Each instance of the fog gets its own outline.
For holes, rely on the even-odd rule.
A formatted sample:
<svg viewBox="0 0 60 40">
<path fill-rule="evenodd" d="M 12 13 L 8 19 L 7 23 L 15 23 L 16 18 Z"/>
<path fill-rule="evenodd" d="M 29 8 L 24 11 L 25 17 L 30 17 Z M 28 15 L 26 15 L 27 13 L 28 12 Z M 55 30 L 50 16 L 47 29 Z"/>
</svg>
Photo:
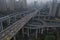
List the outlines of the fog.
<svg viewBox="0 0 60 40">
<path fill-rule="evenodd" d="M 40 2 L 45 3 L 48 1 L 53 1 L 51 0 L 27 0 L 27 2 L 28 4 L 33 2 L 36 1 Z M 60 0 L 57 0 L 57 2 L 60 2 Z"/>
<path fill-rule="evenodd" d="M 27 0 L 27 3 L 30 3 L 36 1 L 46 3 L 44 2 L 50 1 L 52 0 Z"/>
</svg>

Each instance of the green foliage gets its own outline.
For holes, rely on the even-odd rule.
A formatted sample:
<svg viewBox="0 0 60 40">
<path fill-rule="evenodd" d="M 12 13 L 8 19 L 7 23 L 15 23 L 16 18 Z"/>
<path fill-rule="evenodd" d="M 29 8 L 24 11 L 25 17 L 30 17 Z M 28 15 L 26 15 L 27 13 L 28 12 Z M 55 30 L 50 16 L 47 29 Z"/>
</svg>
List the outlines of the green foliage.
<svg viewBox="0 0 60 40">
<path fill-rule="evenodd" d="M 45 38 L 45 40 L 55 40 L 55 36 L 51 35 L 47 35 Z"/>
</svg>

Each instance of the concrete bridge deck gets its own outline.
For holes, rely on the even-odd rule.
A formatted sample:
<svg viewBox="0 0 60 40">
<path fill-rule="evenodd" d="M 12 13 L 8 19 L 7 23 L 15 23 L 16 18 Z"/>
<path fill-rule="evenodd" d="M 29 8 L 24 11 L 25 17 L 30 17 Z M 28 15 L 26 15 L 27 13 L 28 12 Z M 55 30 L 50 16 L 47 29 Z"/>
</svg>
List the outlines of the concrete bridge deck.
<svg viewBox="0 0 60 40">
<path fill-rule="evenodd" d="M 37 14 L 38 10 L 36 11 L 35 11 L 23 17 L 19 20 L 14 23 L 5 29 L 0 32 L 0 40 L 2 40 L 11 39 L 22 27 L 33 17 Z"/>
</svg>

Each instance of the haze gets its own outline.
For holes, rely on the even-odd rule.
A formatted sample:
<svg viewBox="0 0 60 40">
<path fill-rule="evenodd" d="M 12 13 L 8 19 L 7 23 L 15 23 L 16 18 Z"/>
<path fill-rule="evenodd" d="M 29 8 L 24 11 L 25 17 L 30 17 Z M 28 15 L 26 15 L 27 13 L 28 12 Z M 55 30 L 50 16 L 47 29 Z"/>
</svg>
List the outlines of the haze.
<svg viewBox="0 0 60 40">
<path fill-rule="evenodd" d="M 52 0 L 27 0 L 27 3 L 30 3 L 36 1 L 41 2 L 45 2 L 50 1 Z"/>
</svg>

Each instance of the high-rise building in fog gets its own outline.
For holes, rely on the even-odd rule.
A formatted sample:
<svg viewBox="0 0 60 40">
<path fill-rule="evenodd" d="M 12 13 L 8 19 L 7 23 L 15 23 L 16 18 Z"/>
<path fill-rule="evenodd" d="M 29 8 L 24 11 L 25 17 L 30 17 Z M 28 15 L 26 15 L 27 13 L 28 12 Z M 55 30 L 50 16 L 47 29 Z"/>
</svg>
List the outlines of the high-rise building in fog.
<svg viewBox="0 0 60 40">
<path fill-rule="evenodd" d="M 37 4 L 38 6 L 38 1 L 34 1 L 33 5 L 36 9 L 38 7 Z"/>
<path fill-rule="evenodd" d="M 58 7 L 56 15 L 58 12 L 58 17 L 60 17 L 60 4 L 59 2 Z"/>
<path fill-rule="evenodd" d="M 23 8 L 26 8 L 27 7 L 27 3 L 26 0 L 23 0 L 22 2 Z"/>
<path fill-rule="evenodd" d="M 53 3 L 51 5 L 49 15 L 54 17 L 56 13 L 57 4 L 57 0 L 53 0 Z"/>
<path fill-rule="evenodd" d="M 6 0 L 0 0 L 0 11 L 2 11 L 6 10 L 7 5 L 6 7 L 5 3 L 6 5 Z"/>
<path fill-rule="evenodd" d="M 6 11 L 8 8 L 8 10 L 12 10 L 13 11 L 14 9 L 18 9 L 21 8 L 19 7 L 26 8 L 26 0 L 0 0 L 0 11 Z"/>
<path fill-rule="evenodd" d="M 14 1 L 16 0 L 10 0 L 9 6 L 10 10 L 14 10 Z"/>
</svg>

